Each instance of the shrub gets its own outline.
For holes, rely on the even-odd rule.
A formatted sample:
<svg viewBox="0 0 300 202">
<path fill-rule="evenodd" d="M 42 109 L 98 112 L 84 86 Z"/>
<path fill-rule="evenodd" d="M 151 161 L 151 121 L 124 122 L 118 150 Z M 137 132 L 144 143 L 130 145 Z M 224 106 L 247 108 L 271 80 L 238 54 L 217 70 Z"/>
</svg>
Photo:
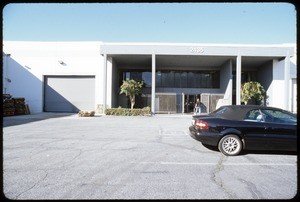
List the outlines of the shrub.
<svg viewBox="0 0 300 202">
<path fill-rule="evenodd" d="M 117 107 L 119 108 L 114 108 L 106 109 L 105 114 L 107 115 L 124 116 L 146 116 L 151 114 L 151 112 L 150 107 L 139 108 L 133 109 L 125 108 Z"/>
<path fill-rule="evenodd" d="M 81 111 L 83 110 L 79 111 L 78 116 L 81 117 L 93 117 L 95 115 L 95 111 Z"/>
<path fill-rule="evenodd" d="M 265 91 L 263 86 L 258 82 L 251 81 L 243 84 L 241 88 L 241 99 L 246 105 L 252 100 L 255 102 L 259 101 L 260 102 L 264 99 L 264 95 Z"/>
</svg>

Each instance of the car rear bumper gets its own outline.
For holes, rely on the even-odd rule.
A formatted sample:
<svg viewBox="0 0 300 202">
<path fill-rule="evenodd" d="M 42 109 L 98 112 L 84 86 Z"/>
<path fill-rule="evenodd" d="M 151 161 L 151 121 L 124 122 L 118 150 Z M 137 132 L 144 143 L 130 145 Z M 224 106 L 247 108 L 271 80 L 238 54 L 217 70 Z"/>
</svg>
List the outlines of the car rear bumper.
<svg viewBox="0 0 300 202">
<path fill-rule="evenodd" d="M 190 136 L 204 144 L 210 145 L 213 146 L 217 146 L 219 141 L 221 138 L 221 134 L 207 131 L 200 131 L 196 130 L 194 126 L 189 126 Z"/>
</svg>

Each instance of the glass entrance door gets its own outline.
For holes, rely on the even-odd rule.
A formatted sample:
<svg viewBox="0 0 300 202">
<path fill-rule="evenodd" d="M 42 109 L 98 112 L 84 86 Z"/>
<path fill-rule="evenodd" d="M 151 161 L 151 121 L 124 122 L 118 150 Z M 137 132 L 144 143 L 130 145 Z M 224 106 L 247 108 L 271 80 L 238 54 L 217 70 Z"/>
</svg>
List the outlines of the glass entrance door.
<svg viewBox="0 0 300 202">
<path fill-rule="evenodd" d="M 184 113 L 192 113 L 194 112 L 194 108 L 196 101 L 198 98 L 201 99 L 200 96 L 200 94 L 188 94 L 184 95 L 184 101 L 185 99 L 184 108 Z"/>
</svg>

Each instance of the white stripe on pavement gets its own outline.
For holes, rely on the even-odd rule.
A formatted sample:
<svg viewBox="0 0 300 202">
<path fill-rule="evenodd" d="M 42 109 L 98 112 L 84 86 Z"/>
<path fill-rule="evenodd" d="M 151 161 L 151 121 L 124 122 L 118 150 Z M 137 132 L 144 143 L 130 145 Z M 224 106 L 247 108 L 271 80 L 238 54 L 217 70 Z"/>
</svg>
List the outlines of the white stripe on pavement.
<svg viewBox="0 0 300 202">
<path fill-rule="evenodd" d="M 224 163 L 221 165 L 234 166 L 295 166 L 298 164 L 296 163 Z M 204 163 L 196 162 L 139 162 L 142 164 L 153 164 L 170 165 L 218 165 L 218 162 L 212 163 L 208 163 L 202 162 Z"/>
</svg>

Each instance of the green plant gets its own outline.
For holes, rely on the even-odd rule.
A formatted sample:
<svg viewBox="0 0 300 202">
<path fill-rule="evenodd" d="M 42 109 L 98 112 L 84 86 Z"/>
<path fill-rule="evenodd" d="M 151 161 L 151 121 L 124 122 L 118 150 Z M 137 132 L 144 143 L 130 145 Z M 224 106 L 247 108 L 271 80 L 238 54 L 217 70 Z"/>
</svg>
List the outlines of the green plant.
<svg viewBox="0 0 300 202">
<path fill-rule="evenodd" d="M 142 81 L 137 81 L 133 79 L 129 79 L 131 80 L 124 80 L 121 86 L 120 87 L 120 94 L 124 94 L 123 93 L 128 97 L 129 97 L 131 104 L 131 109 L 132 111 L 134 104 L 135 106 L 135 96 L 141 93 L 142 89 L 144 86 L 144 82 Z"/>
<path fill-rule="evenodd" d="M 261 101 L 264 99 L 264 95 L 265 91 L 263 86 L 258 82 L 254 81 L 249 81 L 251 82 L 247 82 L 242 85 L 241 92 L 242 102 L 244 102 L 247 106 L 247 104 L 250 100 Z"/>
<path fill-rule="evenodd" d="M 141 109 L 140 108 L 136 109 L 123 108 L 119 107 L 117 108 L 112 108 L 106 109 L 106 110 L 105 114 L 107 115 L 124 116 L 146 116 L 151 114 L 151 110 L 150 107 L 145 107 Z"/>
</svg>

